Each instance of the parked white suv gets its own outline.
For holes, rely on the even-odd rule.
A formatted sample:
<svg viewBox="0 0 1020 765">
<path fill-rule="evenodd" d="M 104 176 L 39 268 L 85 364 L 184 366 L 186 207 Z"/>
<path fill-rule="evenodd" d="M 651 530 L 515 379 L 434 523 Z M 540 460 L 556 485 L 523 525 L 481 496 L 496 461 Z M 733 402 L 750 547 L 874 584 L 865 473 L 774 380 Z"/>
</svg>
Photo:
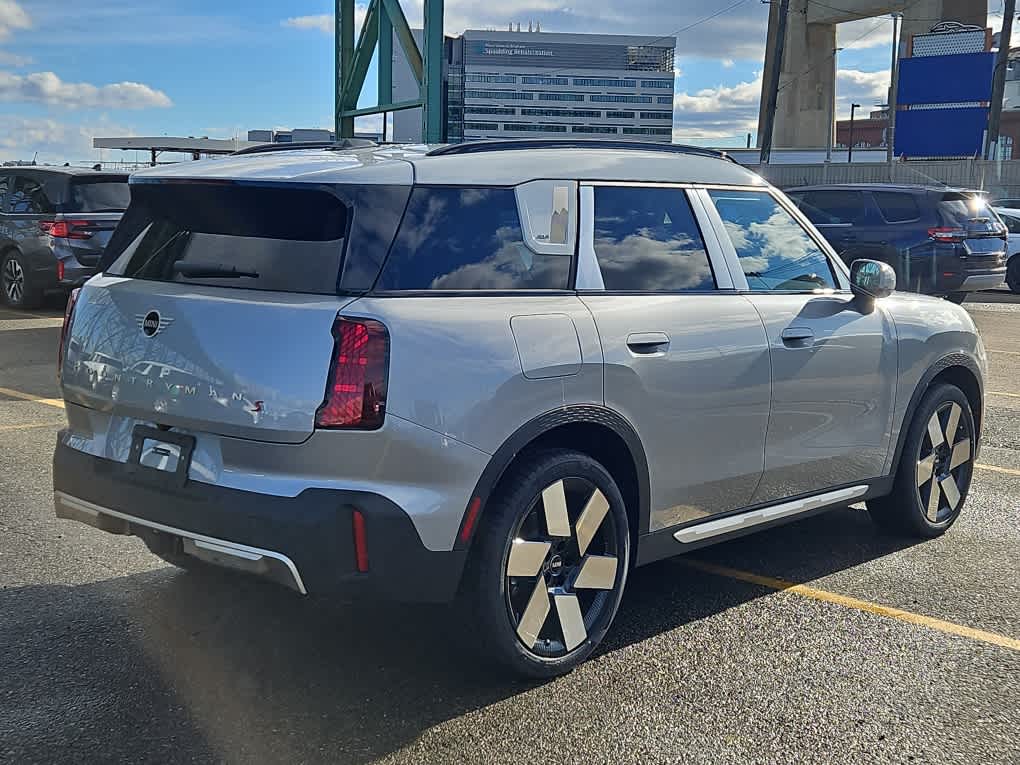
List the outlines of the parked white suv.
<svg viewBox="0 0 1020 765">
<path fill-rule="evenodd" d="M 154 168 L 132 176 L 132 201 L 98 274 L 80 291 L 65 323 L 61 369 L 68 422 L 53 457 L 56 513 L 116 533 L 137 535 L 164 559 L 188 567 L 211 563 L 264 575 L 303 593 L 343 591 L 362 597 L 467 602 L 478 646 L 519 673 L 545 677 L 566 671 L 592 653 L 611 625 L 633 567 L 837 506 L 864 500 L 880 525 L 919 536 L 942 535 L 964 508 L 981 426 L 984 351 L 967 312 L 943 300 L 891 292 L 894 277 L 886 264 L 858 260 L 848 269 L 785 196 L 723 155 L 703 149 L 610 142 L 515 141 L 428 148 L 378 147 L 272 151 Z M 115 377 L 100 385 L 96 363 Z"/>
</svg>

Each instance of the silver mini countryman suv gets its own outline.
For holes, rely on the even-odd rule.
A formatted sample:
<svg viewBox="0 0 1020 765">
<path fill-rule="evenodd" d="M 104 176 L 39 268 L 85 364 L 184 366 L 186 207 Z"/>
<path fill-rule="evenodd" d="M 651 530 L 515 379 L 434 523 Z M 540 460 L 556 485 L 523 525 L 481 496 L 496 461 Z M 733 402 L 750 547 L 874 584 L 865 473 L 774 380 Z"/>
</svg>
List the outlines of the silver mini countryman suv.
<svg viewBox="0 0 1020 765">
<path fill-rule="evenodd" d="M 794 204 L 756 175 L 717 153 L 695 148 L 610 142 L 512 141 L 431 148 L 360 145 L 264 151 L 155 168 L 131 176 L 131 203 L 95 275 L 67 309 L 59 367 L 68 420 L 53 457 L 56 513 L 114 533 L 138 535 L 156 555 L 185 568 L 231 567 L 272 579 L 299 592 L 439 602 L 458 600 L 468 611 L 482 650 L 520 674 L 551 677 L 589 657 L 608 632 L 633 567 L 861 500 L 881 527 L 923 538 L 943 534 L 960 515 L 970 484 L 982 421 L 985 352 L 969 315 L 946 300 L 893 292 L 895 278 L 888 265 L 862 259 L 846 267 Z"/>
</svg>

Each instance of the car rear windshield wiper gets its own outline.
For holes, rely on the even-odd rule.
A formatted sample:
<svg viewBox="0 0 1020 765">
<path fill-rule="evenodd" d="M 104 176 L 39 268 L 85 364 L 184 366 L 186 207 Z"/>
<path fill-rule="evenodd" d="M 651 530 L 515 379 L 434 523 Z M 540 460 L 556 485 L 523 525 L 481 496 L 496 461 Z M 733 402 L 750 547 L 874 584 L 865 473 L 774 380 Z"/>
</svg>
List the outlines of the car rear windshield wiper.
<svg viewBox="0 0 1020 765">
<path fill-rule="evenodd" d="M 256 271 L 240 270 L 235 266 L 229 266 L 222 264 L 187 262 L 176 262 L 173 267 L 175 273 L 188 278 L 236 278 L 243 277 L 256 279 L 260 276 Z"/>
</svg>

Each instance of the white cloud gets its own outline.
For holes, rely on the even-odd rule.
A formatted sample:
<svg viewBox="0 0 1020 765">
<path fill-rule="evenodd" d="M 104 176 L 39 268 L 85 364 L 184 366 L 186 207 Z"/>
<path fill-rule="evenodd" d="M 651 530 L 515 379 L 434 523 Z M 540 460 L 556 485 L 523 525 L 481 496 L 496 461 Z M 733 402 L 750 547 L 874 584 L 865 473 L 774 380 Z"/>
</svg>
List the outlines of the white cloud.
<svg viewBox="0 0 1020 765">
<path fill-rule="evenodd" d="M 730 58 L 725 58 L 720 62 L 724 68 L 731 68 L 735 66 L 735 61 Z"/>
<path fill-rule="evenodd" d="M 0 0 L 0 40 L 5 40 L 9 38 L 15 30 L 24 29 L 29 29 L 32 25 L 32 21 L 27 12 L 14 0 Z"/>
<path fill-rule="evenodd" d="M 836 119 L 845 119 L 849 117 L 851 103 L 857 103 L 861 105 L 857 113 L 866 117 L 879 104 L 887 102 L 890 75 L 887 70 L 868 72 L 852 69 L 840 69 L 837 73 L 836 88 L 837 92 Z"/>
<path fill-rule="evenodd" d="M 132 128 L 114 123 L 101 116 L 99 120 L 80 124 L 43 117 L 22 117 L 10 115 L 0 115 L 0 161 L 13 160 L 31 160 L 38 152 L 38 162 L 52 163 L 96 161 L 97 153 L 92 147 L 92 137 L 100 135 L 113 135 L 128 136 L 137 134 Z M 107 158 L 120 159 L 119 155 Z"/>
<path fill-rule="evenodd" d="M 164 92 L 141 83 L 127 81 L 99 86 L 88 83 L 65 83 L 54 72 L 40 72 L 23 75 L 0 71 L 0 101 L 38 103 L 69 108 L 100 108 L 135 109 L 172 106 L 172 101 Z"/>
<path fill-rule="evenodd" d="M 335 32 L 334 14 L 318 14 L 287 18 L 281 22 L 281 26 L 301 30 L 314 30 L 332 36 Z M 367 8 L 363 5 L 355 5 L 355 17 L 354 26 L 356 39 L 363 24 Z"/>
<path fill-rule="evenodd" d="M 761 91 L 762 81 L 760 73 L 754 80 L 741 82 L 735 85 L 701 89 L 692 94 L 686 91 L 677 92 L 674 97 L 674 139 L 679 140 L 728 138 L 748 132 L 755 133 L 757 128 L 758 108 Z"/>
<path fill-rule="evenodd" d="M 892 43 L 892 20 L 888 17 L 873 17 L 847 22 L 837 25 L 836 30 L 837 46 L 855 50 L 873 48 L 883 46 L 888 48 Z"/>
</svg>

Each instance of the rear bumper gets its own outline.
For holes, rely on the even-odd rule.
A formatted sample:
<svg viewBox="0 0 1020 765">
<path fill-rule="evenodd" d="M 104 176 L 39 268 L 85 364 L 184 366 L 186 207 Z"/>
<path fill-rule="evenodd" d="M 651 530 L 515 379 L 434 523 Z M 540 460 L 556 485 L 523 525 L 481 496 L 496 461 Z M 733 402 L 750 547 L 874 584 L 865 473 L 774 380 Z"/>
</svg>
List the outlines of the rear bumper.
<svg viewBox="0 0 1020 765">
<path fill-rule="evenodd" d="M 993 289 L 999 287 L 1004 283 L 1006 274 L 1006 268 L 985 273 L 981 273 L 965 275 L 962 283 L 958 289 L 960 291 L 973 291 L 989 289 Z"/>
<path fill-rule="evenodd" d="M 83 522 L 109 532 L 139 536 L 153 549 L 186 554 L 214 564 L 250 573 L 281 583 L 303 594 L 335 593 L 352 598 L 445 602 L 455 598 L 467 552 L 426 550 L 407 514 L 386 498 L 368 492 L 309 489 L 294 497 L 272 496 L 189 481 L 182 487 L 168 485 L 148 471 L 80 452 L 58 442 L 54 456 L 55 509 L 57 516 Z M 364 515 L 368 555 L 368 573 L 356 571 L 351 517 L 356 509 Z"/>
</svg>

